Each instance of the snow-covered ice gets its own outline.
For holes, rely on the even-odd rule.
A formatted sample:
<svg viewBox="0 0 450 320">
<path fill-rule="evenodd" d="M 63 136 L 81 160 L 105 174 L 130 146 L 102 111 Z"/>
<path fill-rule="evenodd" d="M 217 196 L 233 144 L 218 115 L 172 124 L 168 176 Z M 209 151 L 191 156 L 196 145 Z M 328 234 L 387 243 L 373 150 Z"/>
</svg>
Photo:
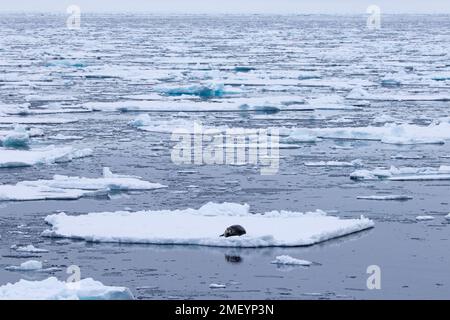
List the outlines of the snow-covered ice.
<svg viewBox="0 0 450 320">
<path fill-rule="evenodd" d="M 142 180 L 138 177 L 113 174 L 109 168 L 103 168 L 103 177 L 99 178 L 70 177 L 68 176 L 56 175 L 50 180 L 23 181 L 13 185 L 0 185 L 0 201 L 19 201 L 42 200 L 73 200 L 78 199 L 84 196 L 95 195 L 101 192 L 104 193 L 112 191 L 149 190 L 164 188 L 165 186 L 158 183 L 153 183 Z"/>
<path fill-rule="evenodd" d="M 450 166 L 440 166 L 439 168 L 425 167 L 398 167 L 392 166 L 388 169 L 384 168 L 377 168 L 372 170 L 362 169 L 354 171 L 350 174 L 350 178 L 354 180 L 380 180 L 384 179 L 394 181 L 415 181 L 438 180 L 450 180 Z"/>
<path fill-rule="evenodd" d="M 5 268 L 6 270 L 13 271 L 34 271 L 41 270 L 43 266 L 42 262 L 34 260 L 30 260 L 20 264 L 19 266 L 9 266 Z"/>
<path fill-rule="evenodd" d="M 320 138 L 336 139 L 359 140 L 369 140 L 380 141 L 384 143 L 404 145 L 413 144 L 441 144 L 450 139 L 450 122 L 446 119 L 441 119 L 443 120 L 434 122 L 427 126 L 423 126 L 414 124 L 405 124 L 387 123 L 383 126 L 351 127 L 323 128 L 314 128 L 310 129 L 302 128 L 297 128 L 291 129 L 288 138 L 294 141 L 296 136 L 305 136 Z"/>
<path fill-rule="evenodd" d="M 106 286 L 101 283 L 90 278 L 83 279 L 77 282 L 73 282 L 69 283 L 60 281 L 55 277 L 51 277 L 41 281 L 30 281 L 22 279 L 14 284 L 9 283 L 0 287 L 0 300 L 130 300 L 135 299 L 128 288 L 122 287 Z"/>
<path fill-rule="evenodd" d="M 73 147 L 63 147 L 49 146 L 47 147 L 39 148 L 28 150 L 16 150 L 0 148 L 0 168 L 21 167 L 64 162 L 69 162 L 75 159 L 91 156 L 94 150 L 88 148 L 82 149 L 77 149 Z"/>
<path fill-rule="evenodd" d="M 298 246 L 310 245 L 374 227 L 373 221 L 363 217 L 359 219 L 341 219 L 337 217 L 328 215 L 322 211 L 304 213 L 283 211 L 274 211 L 261 214 L 251 214 L 248 205 L 229 203 L 218 204 L 214 203 L 209 203 L 198 209 L 148 211 L 132 212 L 114 212 L 92 213 L 77 216 L 73 216 L 63 213 L 47 216 L 45 220 L 51 225 L 51 229 L 45 230 L 42 235 L 49 237 L 65 237 L 97 242 L 143 243 L 156 244 L 173 244 L 236 247 Z M 240 237 L 219 237 L 227 227 L 236 224 L 241 224 L 247 230 L 247 234 Z"/>
</svg>

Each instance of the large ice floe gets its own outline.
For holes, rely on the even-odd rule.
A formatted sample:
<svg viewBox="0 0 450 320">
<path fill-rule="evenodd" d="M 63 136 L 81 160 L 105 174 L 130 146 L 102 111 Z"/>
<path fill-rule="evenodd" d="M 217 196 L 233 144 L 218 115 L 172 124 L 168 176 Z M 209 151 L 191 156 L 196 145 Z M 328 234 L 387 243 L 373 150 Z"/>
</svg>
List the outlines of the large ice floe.
<svg viewBox="0 0 450 320">
<path fill-rule="evenodd" d="M 91 156 L 93 152 L 92 149 L 87 148 L 83 149 L 77 149 L 71 146 L 63 147 L 47 146 L 49 147 L 39 148 L 28 150 L 20 150 L 0 148 L 0 168 L 33 166 L 35 165 L 68 162 L 72 161 L 74 159 Z"/>
<path fill-rule="evenodd" d="M 363 169 L 354 171 L 350 174 L 350 178 L 354 180 L 380 180 L 403 181 L 418 181 L 441 180 L 450 180 L 450 166 L 440 166 L 439 168 L 425 167 L 402 167 L 398 168 L 392 165 L 389 169 L 385 168 L 376 168 L 372 170 Z"/>
<path fill-rule="evenodd" d="M 153 183 L 141 180 L 139 177 L 112 174 L 109 168 L 103 168 L 103 177 L 99 178 L 69 177 L 70 176 L 55 175 L 52 180 L 23 181 L 13 185 L 0 185 L 0 201 L 20 201 L 43 200 L 71 200 L 78 199 L 84 196 L 89 196 L 112 191 L 149 190 L 167 187 L 158 183 Z"/>
<path fill-rule="evenodd" d="M 153 100 L 136 100 L 105 102 L 87 102 L 83 106 L 97 111 L 120 111 L 124 112 L 128 111 L 167 112 L 175 112 L 179 111 L 186 112 L 258 112 L 273 113 L 282 110 L 295 110 L 314 109 L 314 106 L 304 106 L 304 99 L 292 95 L 280 96 L 254 97 L 242 98 L 243 97 L 235 98 L 219 99 L 216 97 L 206 100 L 193 100 L 191 96 L 186 95 L 176 97 L 170 96 L 166 97 L 162 96 Z"/>
<path fill-rule="evenodd" d="M 9 283 L 0 287 L 0 300 L 130 300 L 134 298 L 129 289 L 125 287 L 104 286 L 101 282 L 89 278 L 83 279 L 77 282 L 63 282 L 54 277 L 51 277 L 41 281 L 29 281 L 23 279 L 13 284 Z"/>
<path fill-rule="evenodd" d="M 125 211 L 115 212 L 91 213 L 75 216 L 63 213 L 46 216 L 45 221 L 52 226 L 43 232 L 42 236 L 72 238 L 95 242 L 106 242 L 183 245 L 195 245 L 233 247 L 305 246 L 314 244 L 374 227 L 374 222 L 362 216 L 357 219 L 343 219 L 333 216 L 328 216 L 325 212 L 318 210 L 314 212 L 303 213 L 284 211 L 274 211 L 261 214 L 252 214 L 248 205 L 244 205 L 233 203 L 207 203 L 199 209 L 169 210 L 130 212 Z M 220 237 L 226 228 L 239 223 L 248 233 L 240 237 Z"/>
<path fill-rule="evenodd" d="M 289 135 L 285 139 L 288 141 L 295 142 L 298 140 L 302 143 L 302 136 L 308 141 L 316 141 L 321 138 L 336 139 L 359 140 L 367 140 L 380 141 L 389 144 L 441 144 L 450 139 L 450 122 L 446 118 L 434 122 L 427 126 L 423 126 L 412 124 L 402 124 L 388 123 L 383 126 L 351 127 L 321 128 L 294 128 L 289 131 Z"/>
<path fill-rule="evenodd" d="M 370 93 L 364 89 L 360 87 L 356 87 L 350 91 L 346 98 L 352 100 L 367 100 L 390 101 L 450 101 L 450 94 L 427 94 L 405 93 L 390 93 L 386 92 L 376 93 Z"/>
</svg>

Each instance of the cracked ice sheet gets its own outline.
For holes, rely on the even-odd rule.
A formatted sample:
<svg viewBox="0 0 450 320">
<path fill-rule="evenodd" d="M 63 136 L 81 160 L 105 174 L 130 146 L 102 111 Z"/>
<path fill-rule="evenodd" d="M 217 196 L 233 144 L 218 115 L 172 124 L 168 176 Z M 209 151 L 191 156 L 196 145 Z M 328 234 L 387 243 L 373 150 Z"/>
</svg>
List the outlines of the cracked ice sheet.
<svg viewBox="0 0 450 320">
<path fill-rule="evenodd" d="M 44 148 L 28 150 L 19 150 L 0 148 L 0 168 L 23 167 L 44 164 L 49 164 L 61 162 L 69 162 L 75 159 L 91 156 L 93 152 L 92 149 L 76 149 L 70 146 L 66 147 L 61 147 L 49 146 Z"/>
<path fill-rule="evenodd" d="M 127 287 L 120 287 L 106 286 L 101 283 L 90 278 L 83 279 L 78 282 L 72 283 L 63 282 L 54 277 L 51 277 L 41 281 L 30 281 L 22 279 L 14 284 L 9 283 L 0 287 L 0 300 L 98 300 L 135 299 Z"/>
<path fill-rule="evenodd" d="M 104 168 L 103 177 L 99 178 L 95 178 L 73 177 L 57 175 L 51 180 L 22 181 L 14 185 L 0 185 L 0 201 L 20 201 L 43 200 L 73 200 L 78 199 L 84 196 L 94 195 L 99 192 L 106 191 L 149 190 L 167 187 L 157 183 L 153 183 L 142 180 L 138 177 L 112 174 L 109 168 Z"/>
<path fill-rule="evenodd" d="M 333 216 L 329 216 L 323 211 L 305 213 L 281 211 L 275 211 L 262 214 L 250 214 L 249 206 L 232 203 L 209 203 L 198 209 L 148 211 L 132 212 L 114 212 L 92 213 L 76 216 L 70 216 L 63 213 L 47 216 L 44 220 L 51 225 L 51 229 L 43 231 L 43 236 L 82 239 L 89 241 L 129 243 L 196 245 L 231 247 L 305 246 L 310 245 L 364 230 L 374 227 L 373 221 L 363 217 L 359 219 L 343 219 Z M 227 227 L 236 224 L 241 224 L 248 233 L 240 237 L 231 237 L 227 238 L 219 237 Z"/>
</svg>

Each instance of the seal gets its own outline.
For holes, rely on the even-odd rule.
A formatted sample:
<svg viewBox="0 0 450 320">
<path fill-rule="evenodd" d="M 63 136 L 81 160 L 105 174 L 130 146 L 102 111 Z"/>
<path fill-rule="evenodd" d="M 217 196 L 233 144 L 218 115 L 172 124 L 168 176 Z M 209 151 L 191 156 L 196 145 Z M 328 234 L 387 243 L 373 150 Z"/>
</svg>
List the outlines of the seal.
<svg viewBox="0 0 450 320">
<path fill-rule="evenodd" d="M 219 236 L 222 237 L 240 236 L 246 234 L 246 231 L 242 226 L 238 225 L 233 225 L 229 227 L 228 227 L 222 235 Z"/>
</svg>

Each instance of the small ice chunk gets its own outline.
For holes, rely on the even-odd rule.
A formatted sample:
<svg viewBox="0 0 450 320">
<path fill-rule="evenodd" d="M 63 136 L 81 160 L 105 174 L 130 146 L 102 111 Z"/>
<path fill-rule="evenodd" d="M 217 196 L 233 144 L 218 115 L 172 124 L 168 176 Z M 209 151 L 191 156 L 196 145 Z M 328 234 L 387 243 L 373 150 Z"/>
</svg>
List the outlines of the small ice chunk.
<svg viewBox="0 0 450 320">
<path fill-rule="evenodd" d="M 305 260 L 294 258 L 288 255 L 280 255 L 282 256 L 278 256 L 270 263 L 280 265 L 293 265 L 304 266 L 308 266 L 312 265 L 312 262 Z"/>
<path fill-rule="evenodd" d="M 424 216 L 418 216 L 417 215 L 416 220 L 421 221 L 427 221 L 434 220 L 434 217 L 432 216 L 426 215 Z"/>
<path fill-rule="evenodd" d="M 214 289 L 226 288 L 226 285 L 222 284 L 211 283 L 209 286 L 209 288 Z"/>
<path fill-rule="evenodd" d="M 44 253 L 48 252 L 48 250 L 34 247 L 31 243 L 30 245 L 22 246 L 14 246 L 11 248 L 18 252 L 38 253 Z"/>
<path fill-rule="evenodd" d="M 371 196 L 358 196 L 357 199 L 366 200 L 377 200 L 381 201 L 385 200 L 390 201 L 404 201 L 414 199 L 410 196 L 404 195 L 375 195 Z"/>
<path fill-rule="evenodd" d="M 7 134 L 2 138 L 0 136 L 0 141 L 3 146 L 3 147 L 10 148 L 24 148 L 28 147 L 30 142 L 30 138 L 29 134 L 26 130 L 25 127 L 20 126 L 16 126 L 14 130 Z"/>
</svg>

